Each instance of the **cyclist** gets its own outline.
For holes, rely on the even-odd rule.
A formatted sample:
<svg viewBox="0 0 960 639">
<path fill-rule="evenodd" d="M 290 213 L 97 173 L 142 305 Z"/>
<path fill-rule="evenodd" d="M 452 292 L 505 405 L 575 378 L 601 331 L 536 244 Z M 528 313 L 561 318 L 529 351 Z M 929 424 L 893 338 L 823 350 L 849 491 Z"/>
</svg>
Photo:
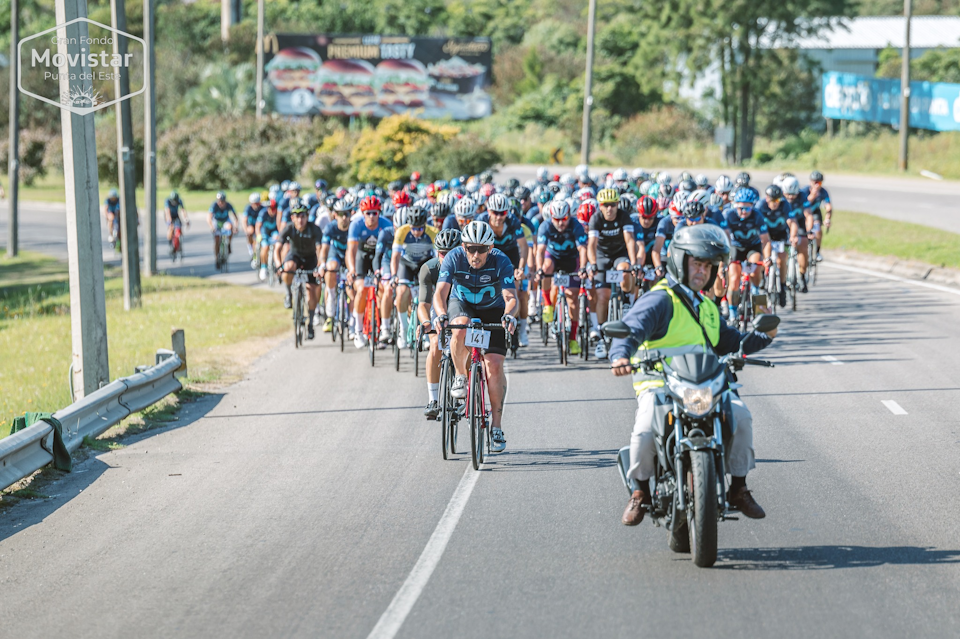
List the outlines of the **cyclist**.
<svg viewBox="0 0 960 639">
<path fill-rule="evenodd" d="M 380 231 L 378 235 L 376 249 L 373 260 L 374 268 L 374 276 L 383 284 L 378 293 L 378 301 L 381 318 L 387 319 L 391 317 L 394 304 L 394 288 L 390 286 L 392 274 L 396 272 L 392 269 L 392 261 L 395 229 L 406 224 L 410 207 L 402 206 L 393 212 L 393 220 L 386 216 L 387 203 L 382 201 L 381 219 L 386 219 L 391 222 L 391 226 Z M 378 340 L 384 347 L 393 339 L 391 321 L 381 321 L 380 332 Z"/>
<path fill-rule="evenodd" d="M 575 336 L 578 326 L 578 290 L 580 285 L 579 276 L 587 263 L 587 235 L 582 225 L 571 216 L 569 204 L 564 200 L 554 200 L 548 207 L 550 222 L 545 221 L 538 227 L 537 250 L 537 274 L 541 281 L 541 289 L 543 297 L 542 321 L 546 323 L 552 322 L 558 289 L 553 286 L 552 276 L 557 270 L 571 275 L 570 284 L 566 291 L 567 300 L 571 315 L 569 347 L 570 353 L 576 355 L 580 354 L 580 348 Z"/>
<path fill-rule="evenodd" d="M 797 223 L 796 216 L 789 203 L 785 201 L 781 187 L 773 184 L 765 188 L 765 197 L 755 207 L 755 211 L 764 217 L 771 242 L 787 242 L 790 237 L 796 235 L 793 228 Z M 782 307 L 786 307 L 786 284 L 788 255 L 786 251 L 779 251 L 776 256 L 778 263 L 781 286 L 777 302 Z M 773 255 L 771 244 L 771 256 Z"/>
<path fill-rule="evenodd" d="M 121 208 L 118 191 L 117 189 L 110 189 L 102 207 L 102 211 L 105 217 L 109 231 L 108 234 L 108 242 L 112 243 L 120 236 L 120 216 Z"/>
<path fill-rule="evenodd" d="M 593 216 L 588 224 L 587 269 L 595 283 L 596 311 L 590 313 L 590 337 L 598 340 L 596 347 L 596 359 L 605 359 L 607 355 L 605 341 L 600 339 L 599 325 L 607 321 L 608 309 L 611 293 L 610 285 L 597 278 L 597 274 L 612 270 L 627 271 L 637 264 L 642 264 L 645 258 L 643 244 L 638 247 L 635 240 L 633 223 L 628 212 L 620 207 L 621 196 L 613 189 L 602 189 L 597 196 L 600 207 L 599 214 Z M 633 278 L 625 272 L 621 286 L 626 295 L 633 291 Z"/>
<path fill-rule="evenodd" d="M 292 294 L 291 287 L 295 270 L 308 271 L 307 294 L 307 302 L 309 315 L 307 323 L 307 339 L 314 339 L 313 322 L 320 294 L 320 288 L 317 278 L 317 271 L 319 263 L 322 243 L 322 232 L 308 221 L 308 210 L 304 202 L 298 198 L 292 198 L 290 204 L 291 224 L 287 225 L 280 234 L 275 247 L 275 263 L 282 264 L 278 269 L 286 289 L 284 308 L 292 308 Z M 283 262 L 281 262 L 281 248 L 288 243 L 290 247 Z"/>
<path fill-rule="evenodd" d="M 211 204 L 208 215 L 208 223 L 214 235 L 214 255 L 218 256 L 221 238 L 220 232 L 227 236 L 228 253 L 232 253 L 232 235 L 238 224 L 237 215 L 233 207 L 226 199 L 225 193 L 221 191 L 216 194 L 216 198 L 213 204 Z"/>
<path fill-rule="evenodd" d="M 657 279 L 662 278 L 664 271 L 661 262 L 659 251 L 655 250 L 659 208 L 655 199 L 648 195 L 642 195 L 636 203 L 637 212 L 630 217 L 634 223 L 634 231 L 635 239 L 643 246 L 644 252 L 643 267 L 653 266 L 657 272 Z M 646 279 L 642 286 L 647 287 Z"/>
<path fill-rule="evenodd" d="M 731 321 L 736 321 L 740 295 L 739 288 L 741 275 L 744 270 L 741 263 L 746 262 L 752 264 L 746 268 L 751 275 L 751 281 L 756 286 L 760 286 L 762 271 L 756 268 L 760 261 L 760 254 L 762 250 L 765 266 L 769 266 L 771 249 L 767 226 L 762 216 L 754 210 L 754 205 L 758 198 L 753 190 L 742 186 L 733 195 L 734 206 L 725 212 L 723 228 L 727 231 L 733 249 L 728 267 L 728 285 L 727 296 Z"/>
<path fill-rule="evenodd" d="M 392 226 L 390 222 L 380 216 L 382 204 L 377 196 L 367 196 L 361 200 L 359 209 L 363 218 L 352 221 L 349 229 L 346 255 L 348 276 L 356 291 L 353 314 L 354 332 L 354 344 L 358 350 L 367 345 L 366 337 L 363 333 L 363 316 L 366 306 L 366 295 L 364 291 L 364 277 L 379 269 L 373 263 L 380 231 Z"/>
<path fill-rule="evenodd" d="M 476 219 L 489 225 L 494 233 L 494 247 L 506 255 L 514 266 L 519 303 L 518 312 L 519 316 L 517 336 L 519 346 L 526 347 L 529 343 L 527 328 L 528 306 L 527 277 L 529 254 L 529 248 L 525 230 L 520 217 L 510 212 L 510 203 L 506 196 L 495 192 L 487 202 L 487 211 L 479 215 Z"/>
<path fill-rule="evenodd" d="M 275 200 L 271 199 L 266 207 L 262 207 L 255 224 L 255 233 L 260 242 L 260 266 L 259 277 L 260 281 L 265 281 L 267 277 L 268 252 L 271 246 L 276 243 L 279 233 L 278 225 L 279 221 L 278 216 L 279 212 Z"/>
<path fill-rule="evenodd" d="M 659 265 L 665 263 L 666 259 L 667 250 L 675 231 L 676 225 L 683 219 L 682 210 L 682 206 L 685 202 L 685 198 L 682 196 L 678 198 L 674 198 L 669 202 L 667 210 L 668 214 L 661 217 L 657 225 L 656 240 L 654 247 L 654 253 L 659 256 L 654 260 L 661 272 L 663 270 Z"/>
<path fill-rule="evenodd" d="M 348 246 L 348 235 L 350 224 L 350 217 L 352 210 L 350 203 L 339 200 L 334 204 L 335 220 L 328 223 L 323 232 L 322 246 L 320 259 L 322 276 L 326 287 L 325 308 L 326 320 L 323 328 L 323 332 L 331 332 L 335 315 L 336 291 L 340 269 L 346 266 L 345 256 Z"/>
<path fill-rule="evenodd" d="M 822 261 L 820 250 L 824 228 L 829 230 L 832 219 L 832 206 L 829 194 L 822 186 L 824 176 L 820 171 L 814 170 L 810 175 L 810 185 L 801 190 L 800 197 L 805 214 L 810 216 L 807 219 L 807 230 L 816 241 L 816 262 Z"/>
<path fill-rule="evenodd" d="M 400 321 L 400 334 L 396 336 L 398 348 L 407 348 L 406 337 L 409 325 L 408 313 L 411 301 L 410 285 L 418 282 L 418 278 L 422 265 L 435 256 L 434 242 L 438 232 L 435 228 L 427 225 L 427 213 L 422 206 L 416 205 L 408 211 L 403 225 L 397 228 L 393 241 L 391 263 L 392 283 L 396 284 L 396 308 Z"/>
<path fill-rule="evenodd" d="M 172 243 L 175 228 L 182 228 L 182 221 L 185 221 L 188 227 L 191 225 L 184 205 L 177 191 L 172 191 L 169 197 L 165 200 L 164 207 L 164 215 L 167 228 L 167 233 L 168 243 Z M 183 219 L 181 221 L 181 214 Z"/>
<path fill-rule="evenodd" d="M 511 333 L 515 330 L 517 301 L 514 283 L 514 268 L 508 257 L 493 247 L 494 233 L 487 223 L 472 221 L 461 232 L 462 245 L 449 252 L 441 264 L 433 301 L 436 318 L 433 323 L 439 333 L 449 320 L 455 324 L 469 323 L 473 318 L 485 323 L 501 323 Z M 502 428 L 502 415 L 507 386 L 503 365 L 506 349 L 505 332 L 491 331 L 489 346 L 483 355 L 491 409 L 491 450 L 499 452 L 505 449 L 506 441 Z M 469 353 L 465 344 L 466 330 L 454 330 L 451 335 L 450 344 L 452 359 L 457 373 L 450 390 L 453 398 L 463 399 L 467 396 L 466 377 Z"/>
<path fill-rule="evenodd" d="M 462 236 L 458 230 L 449 229 L 438 232 L 434 242 L 437 255 L 421 265 L 418 276 L 419 290 L 417 315 L 423 331 L 429 331 L 435 317 L 432 306 L 441 264 L 447 253 L 460 245 Z M 438 403 L 441 355 L 437 335 L 431 333 L 429 350 L 426 360 L 426 374 L 429 400 L 423 414 L 429 419 L 435 419 L 439 412 Z"/>
<path fill-rule="evenodd" d="M 467 196 L 459 199 L 453 207 L 454 216 L 447 216 L 443 224 L 442 230 L 452 229 L 457 230 L 461 230 L 471 221 L 475 219 L 477 212 L 477 201 L 471 197 Z"/>
<path fill-rule="evenodd" d="M 253 256 L 256 246 L 256 223 L 262 209 L 264 208 L 261 203 L 261 195 L 259 192 L 251 193 L 248 199 L 249 203 L 245 208 L 241 221 L 247 238 L 248 248 L 248 253 Z M 251 261 L 251 266 L 255 266 L 256 258 Z"/>
<path fill-rule="evenodd" d="M 800 275 L 801 293 L 808 293 L 808 286 L 806 276 L 808 265 L 808 228 L 811 228 L 807 224 L 808 212 L 804 211 L 799 182 L 793 175 L 786 174 L 781 181 L 781 187 L 786 201 L 792 207 L 795 216 L 796 228 L 791 227 L 790 243 L 797 251 L 797 258 Z M 799 212 L 803 212 L 802 218 Z M 812 213 L 808 216 L 812 219 Z"/>
</svg>

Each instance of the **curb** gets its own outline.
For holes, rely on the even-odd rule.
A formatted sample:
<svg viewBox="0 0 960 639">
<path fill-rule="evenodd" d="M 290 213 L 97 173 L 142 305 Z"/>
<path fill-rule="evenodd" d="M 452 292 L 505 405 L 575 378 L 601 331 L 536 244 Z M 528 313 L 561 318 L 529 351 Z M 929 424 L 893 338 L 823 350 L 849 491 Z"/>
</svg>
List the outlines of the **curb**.
<svg viewBox="0 0 960 639">
<path fill-rule="evenodd" d="M 893 257 L 880 257 L 845 251 L 833 250 L 828 251 L 824 250 L 823 255 L 830 260 L 840 264 L 873 270 L 915 280 L 960 287 L 960 270 L 937 267 L 921 262 L 903 260 Z"/>
</svg>

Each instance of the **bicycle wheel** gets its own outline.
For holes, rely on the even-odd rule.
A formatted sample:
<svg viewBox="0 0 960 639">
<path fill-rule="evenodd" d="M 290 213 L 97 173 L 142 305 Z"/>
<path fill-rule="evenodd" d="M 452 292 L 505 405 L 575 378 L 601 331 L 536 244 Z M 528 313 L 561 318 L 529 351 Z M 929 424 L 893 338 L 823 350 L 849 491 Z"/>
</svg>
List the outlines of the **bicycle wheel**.
<svg viewBox="0 0 960 639">
<path fill-rule="evenodd" d="M 414 339 L 412 343 L 413 366 L 415 377 L 419 377 L 419 365 L 421 336 L 419 330 L 414 330 Z"/>
<path fill-rule="evenodd" d="M 807 273 L 808 285 L 812 286 L 816 283 L 817 277 L 817 263 L 816 259 L 817 255 L 817 243 L 816 239 L 808 241 L 808 262 Z"/>
<path fill-rule="evenodd" d="M 579 301 L 579 314 L 578 339 L 581 349 L 580 357 L 587 362 L 589 355 L 589 306 L 586 295 L 581 295 Z"/>
<path fill-rule="evenodd" d="M 471 435 L 471 458 L 474 470 L 479 470 L 479 466 L 483 460 L 483 410 L 479 379 L 480 372 L 478 364 L 472 363 L 469 376 L 468 413 L 470 417 Z"/>
<path fill-rule="evenodd" d="M 394 336 L 392 347 L 394 356 L 395 371 L 399 372 L 400 360 L 400 349 L 397 342 L 398 342 L 397 338 L 399 329 L 399 321 L 396 311 L 391 319 L 392 333 Z"/>
<path fill-rule="evenodd" d="M 441 373 L 440 377 L 438 401 L 440 412 L 438 416 L 441 425 L 442 453 L 444 461 L 448 459 L 448 453 L 449 429 L 451 417 L 451 412 L 448 407 L 449 396 L 448 385 L 448 361 L 444 360 L 441 364 Z"/>
<path fill-rule="evenodd" d="M 303 304 L 302 297 L 303 291 L 302 286 L 298 285 L 295 292 L 294 299 L 294 315 L 293 320 L 294 324 L 295 344 L 295 348 L 299 348 L 302 343 L 301 327 L 303 319 Z"/>
</svg>

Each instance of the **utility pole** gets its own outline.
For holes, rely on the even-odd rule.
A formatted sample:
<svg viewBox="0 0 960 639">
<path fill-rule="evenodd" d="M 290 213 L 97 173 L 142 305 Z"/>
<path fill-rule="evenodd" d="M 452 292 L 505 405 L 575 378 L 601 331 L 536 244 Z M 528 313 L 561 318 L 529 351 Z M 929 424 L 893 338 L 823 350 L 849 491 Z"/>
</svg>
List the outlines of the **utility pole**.
<svg viewBox="0 0 960 639">
<path fill-rule="evenodd" d="M 70 302 L 72 337 L 72 376 L 77 399 L 95 391 L 103 384 L 109 382 L 108 351 L 100 222 L 98 206 L 98 180 L 94 118 L 93 114 L 79 115 L 62 108 L 61 117 L 65 186 Z M 70 66 L 68 74 L 60 74 L 60 94 L 71 95 L 71 89 L 85 89 L 88 95 L 92 89 L 91 79 L 81 79 L 90 69 L 77 65 Z M 56 22 L 62 24 L 87 15 L 87 0 L 55 0 Z M 79 22 L 57 31 L 58 41 L 78 43 L 89 36 L 88 23 Z M 81 53 L 79 44 L 57 44 L 58 52 L 79 58 Z"/>
<path fill-rule="evenodd" d="M 912 0 L 904 0 L 905 32 L 905 39 L 902 54 L 901 95 L 899 140 L 900 144 L 898 165 L 901 172 L 906 172 L 908 167 L 909 106 L 910 98 L 910 33 L 912 10 Z"/>
<path fill-rule="evenodd" d="M 19 217 L 18 213 L 19 139 L 19 93 L 17 89 L 18 67 L 18 54 L 17 50 L 19 38 L 18 17 L 18 0 L 11 0 L 11 34 L 9 96 L 9 152 L 8 157 L 9 195 L 9 209 L 8 232 L 6 252 L 8 257 L 13 258 L 18 255 L 18 231 Z"/>
<path fill-rule="evenodd" d="M 130 100 L 121 100 L 116 107 L 118 155 L 119 192 L 121 207 L 121 236 L 124 309 L 129 310 L 141 306 L 141 289 L 138 232 L 138 217 L 136 205 L 136 178 L 135 174 L 131 107 Z M 125 0 L 111 0 L 111 8 L 113 27 L 118 30 L 126 32 Z M 129 95 L 129 69 L 122 66 L 116 69 L 115 96 Z M 124 56 L 127 52 L 127 39 L 119 36 L 114 38 L 113 51 L 115 55 Z"/>
<path fill-rule="evenodd" d="M 588 21 L 588 31 L 587 54 L 584 94 L 581 148 L 581 164 L 589 165 L 591 127 L 590 122 L 590 114 L 593 101 L 592 92 L 592 78 L 594 55 L 594 43 L 596 0 L 589 0 Z"/>
<path fill-rule="evenodd" d="M 256 117 L 258 121 L 262 119 L 263 101 L 264 47 L 264 40 L 265 0 L 258 0 L 257 35 L 257 44 L 256 48 L 257 56 L 257 63 L 256 98 L 257 102 L 256 107 Z"/>
<path fill-rule="evenodd" d="M 144 165 L 146 222 L 144 242 L 144 270 L 147 277 L 155 275 L 157 271 L 157 248 L 156 225 L 157 220 L 156 169 L 156 152 L 155 67 L 155 16 L 156 0 L 144 0 L 144 17 L 143 21 L 145 46 L 145 104 Z"/>
</svg>

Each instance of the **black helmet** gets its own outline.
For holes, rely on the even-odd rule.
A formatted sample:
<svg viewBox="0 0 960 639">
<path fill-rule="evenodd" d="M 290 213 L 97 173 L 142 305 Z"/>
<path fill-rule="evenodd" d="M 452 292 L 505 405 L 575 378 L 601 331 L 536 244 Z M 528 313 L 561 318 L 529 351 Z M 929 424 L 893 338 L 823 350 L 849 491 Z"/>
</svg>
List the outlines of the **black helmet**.
<svg viewBox="0 0 960 639">
<path fill-rule="evenodd" d="M 434 242 L 436 250 L 443 252 L 449 252 L 461 244 L 461 234 L 459 230 L 455 229 L 446 229 L 438 233 Z"/>
<path fill-rule="evenodd" d="M 438 220 L 442 220 L 449 216 L 451 212 L 451 208 L 447 200 L 442 200 L 434 204 L 431 211 L 433 217 Z"/>
<path fill-rule="evenodd" d="M 686 256 L 690 256 L 702 260 L 708 260 L 714 264 L 709 280 L 703 288 L 707 291 L 714 283 L 719 267 L 720 262 L 727 258 L 730 252 L 730 245 L 726 233 L 718 226 L 711 224 L 700 224 L 693 226 L 684 226 L 676 230 L 668 252 L 667 269 L 671 276 L 683 284 L 687 284 L 687 269 Z"/>
<path fill-rule="evenodd" d="M 691 179 L 688 178 L 681 181 L 678 187 L 678 191 L 683 191 L 689 193 L 695 191 L 697 187 L 695 182 Z"/>
<path fill-rule="evenodd" d="M 481 172 L 480 179 L 481 183 L 485 184 L 493 182 L 493 176 L 492 172 L 488 171 Z"/>
<path fill-rule="evenodd" d="M 824 178 L 823 174 L 819 170 L 814 170 L 810 175 L 810 180 L 814 182 L 822 182 Z"/>
<path fill-rule="evenodd" d="M 736 177 L 735 182 L 736 187 L 749 186 L 750 180 L 751 178 L 748 172 L 740 172 Z"/>
<path fill-rule="evenodd" d="M 776 185 L 770 185 L 765 189 L 765 193 L 766 197 L 772 200 L 779 200 L 783 197 L 783 193 L 781 188 Z"/>
<path fill-rule="evenodd" d="M 507 182 L 506 188 L 510 191 L 517 189 L 520 185 L 520 181 L 516 178 L 510 178 Z"/>
<path fill-rule="evenodd" d="M 530 190 L 523 186 L 519 186 L 514 189 L 513 194 L 514 198 L 518 200 L 522 200 L 526 199 L 530 197 Z"/>
<path fill-rule="evenodd" d="M 427 212 L 424 207 L 423 207 L 418 204 L 416 204 L 409 208 L 406 223 L 413 227 L 420 227 L 425 226 L 427 219 Z"/>
<path fill-rule="evenodd" d="M 299 198 L 295 197 L 290 200 L 289 204 L 289 208 L 291 215 L 306 214 L 308 209 L 304 201 Z"/>
<path fill-rule="evenodd" d="M 403 186 L 403 182 L 399 180 L 394 180 L 388 184 L 388 189 L 392 192 L 396 192 L 402 190 Z"/>
<path fill-rule="evenodd" d="M 703 217 L 705 213 L 705 207 L 700 201 L 692 200 L 686 203 L 683 208 L 683 214 L 685 218 L 691 219 L 695 219 Z"/>
</svg>

